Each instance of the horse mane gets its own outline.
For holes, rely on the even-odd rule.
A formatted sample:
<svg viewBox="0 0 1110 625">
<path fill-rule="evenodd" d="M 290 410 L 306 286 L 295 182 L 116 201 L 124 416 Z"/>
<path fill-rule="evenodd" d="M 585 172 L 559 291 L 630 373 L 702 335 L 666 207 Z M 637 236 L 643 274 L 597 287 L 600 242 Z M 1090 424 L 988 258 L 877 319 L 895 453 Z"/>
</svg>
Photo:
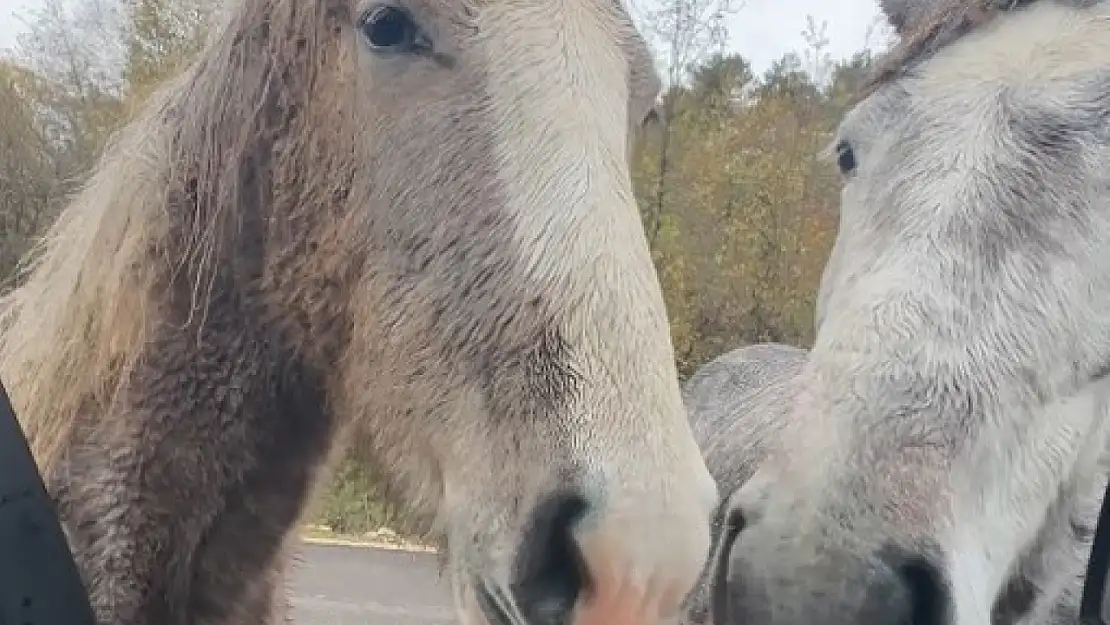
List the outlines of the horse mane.
<svg viewBox="0 0 1110 625">
<path fill-rule="evenodd" d="M 898 43 L 883 57 L 861 91 L 859 99 L 865 97 L 880 87 L 901 77 L 911 68 L 946 46 L 990 23 L 1004 13 L 1033 4 L 1042 0 L 935 0 L 921 17 L 904 24 L 894 24 L 900 35 Z"/>
<path fill-rule="evenodd" d="M 78 413 L 110 404 L 121 372 L 133 363 L 147 332 L 155 269 L 148 251 L 161 246 L 167 224 L 158 214 L 159 196 L 165 193 L 167 146 L 165 132 L 148 116 L 131 123 L 107 148 L 93 174 L 25 259 L 19 270 L 22 284 L 0 298 L 0 375 L 42 470 L 49 470 L 60 443 L 64 440 Z"/>
<path fill-rule="evenodd" d="M 242 0 L 222 14 L 222 21 L 196 61 L 151 96 L 138 115 L 113 137 L 91 174 L 18 269 L 18 286 L 0 298 L 0 374 L 44 474 L 51 470 L 76 423 L 125 418 L 113 409 L 129 370 L 136 365 L 158 324 L 173 323 L 199 330 L 216 283 L 241 267 L 224 268 L 236 250 L 243 226 L 245 197 L 250 199 L 259 153 L 270 148 L 295 117 L 294 109 L 308 98 L 316 37 L 334 15 L 326 1 Z M 299 102 L 289 102 L 290 88 L 306 89 Z M 170 296 L 178 309 L 167 315 Z M 254 209 L 266 201 L 255 197 Z"/>
</svg>

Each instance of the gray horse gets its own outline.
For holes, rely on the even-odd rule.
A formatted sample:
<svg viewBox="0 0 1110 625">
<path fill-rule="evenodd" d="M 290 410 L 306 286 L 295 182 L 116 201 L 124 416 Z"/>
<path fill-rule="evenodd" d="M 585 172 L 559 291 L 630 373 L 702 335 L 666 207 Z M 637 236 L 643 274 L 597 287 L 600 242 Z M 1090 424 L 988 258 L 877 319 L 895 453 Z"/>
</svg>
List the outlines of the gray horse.
<svg viewBox="0 0 1110 625">
<path fill-rule="evenodd" d="M 648 625 L 675 611 L 705 559 L 715 490 L 684 416 L 664 304 L 632 192 L 628 156 L 634 129 L 649 115 L 659 88 L 648 48 L 615 0 L 239 0 L 230 3 L 201 57 L 125 128 L 35 252 L 19 287 L 0 301 L 0 369 L 58 506 L 100 622 L 106 625 L 213 625 L 275 622 L 283 614 L 282 565 L 299 520 L 330 458 L 342 452 L 347 431 L 361 430 L 397 504 L 412 508 L 447 546 L 447 561 L 465 622 L 504 625 L 587 623 Z"/>
<path fill-rule="evenodd" d="M 921 625 L 1048 624 L 1074 622 L 1083 563 L 1106 476 L 1110 335 L 1110 3 L 1087 0 L 936 0 L 883 4 L 903 39 L 884 61 L 871 88 L 842 122 L 831 148 L 845 179 L 838 238 L 820 285 L 816 343 L 808 354 L 782 347 L 747 348 L 706 366 L 686 389 L 695 429 L 728 502 L 718 519 L 730 521 L 707 576 L 725 576 L 728 623 L 772 625 Z M 694 620 L 704 614 L 705 589 L 692 598 Z"/>
</svg>

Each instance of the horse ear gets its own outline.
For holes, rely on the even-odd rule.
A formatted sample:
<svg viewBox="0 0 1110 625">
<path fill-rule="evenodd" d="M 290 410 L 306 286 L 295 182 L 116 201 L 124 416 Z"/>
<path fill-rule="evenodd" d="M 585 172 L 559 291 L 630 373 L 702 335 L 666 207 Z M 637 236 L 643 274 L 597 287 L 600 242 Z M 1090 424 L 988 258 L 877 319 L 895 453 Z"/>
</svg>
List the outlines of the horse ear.
<svg viewBox="0 0 1110 625">
<path fill-rule="evenodd" d="M 879 4 L 888 21 L 899 35 L 912 28 L 915 21 L 928 12 L 934 0 L 879 0 Z"/>
</svg>

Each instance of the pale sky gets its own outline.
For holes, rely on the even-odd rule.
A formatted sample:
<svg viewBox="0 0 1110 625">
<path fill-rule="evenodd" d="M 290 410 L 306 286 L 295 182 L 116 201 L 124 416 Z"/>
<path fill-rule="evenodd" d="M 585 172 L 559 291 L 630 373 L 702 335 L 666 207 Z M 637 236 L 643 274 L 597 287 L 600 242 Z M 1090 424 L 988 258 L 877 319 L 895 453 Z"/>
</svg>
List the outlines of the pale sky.
<svg viewBox="0 0 1110 625">
<path fill-rule="evenodd" d="M 828 52 L 835 58 L 845 57 L 868 45 L 881 46 L 886 34 L 879 29 L 868 41 L 868 29 L 879 20 L 876 0 L 746 0 L 746 5 L 729 20 L 731 47 L 751 60 L 756 71 L 763 72 L 771 62 L 790 50 L 801 50 L 806 44 L 800 32 L 806 27 L 806 14 L 812 15 L 819 26 L 823 20 L 827 23 Z M 40 4 L 41 0 L 0 0 L 0 49 L 12 47 L 17 33 L 23 29 L 23 24 L 12 15 Z"/>
<path fill-rule="evenodd" d="M 13 15 L 18 11 L 22 11 L 25 7 L 36 5 L 35 0 L 0 0 L 0 49 L 9 48 L 13 45 L 15 36 L 23 29 L 23 24 Z"/>
<path fill-rule="evenodd" d="M 748 58 L 757 72 L 765 71 L 770 63 L 790 51 L 800 51 L 807 46 L 801 33 L 807 26 L 807 14 L 812 15 L 818 27 L 826 21 L 825 35 L 829 42 L 826 51 L 835 59 L 846 57 L 866 47 L 883 48 L 890 31 L 880 16 L 877 0 L 746 0 L 745 5 L 728 21 L 731 47 Z"/>
</svg>

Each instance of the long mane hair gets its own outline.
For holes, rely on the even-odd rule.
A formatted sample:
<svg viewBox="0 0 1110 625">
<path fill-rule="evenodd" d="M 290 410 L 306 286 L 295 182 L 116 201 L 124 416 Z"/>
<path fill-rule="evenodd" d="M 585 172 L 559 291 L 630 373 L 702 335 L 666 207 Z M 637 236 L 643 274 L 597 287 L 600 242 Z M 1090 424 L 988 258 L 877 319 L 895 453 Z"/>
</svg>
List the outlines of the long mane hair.
<svg viewBox="0 0 1110 625">
<path fill-rule="evenodd" d="M 198 60 L 149 98 L 142 111 L 113 138 L 88 179 L 21 265 L 18 286 L 0 298 L 0 373 L 44 473 L 50 470 L 73 427 L 83 420 L 108 421 L 127 371 L 136 363 L 155 324 L 176 323 L 192 328 L 202 324 L 211 291 L 224 273 L 245 271 L 261 273 L 261 251 L 244 267 L 224 268 L 257 229 L 248 227 L 274 199 L 273 194 L 299 192 L 271 183 L 269 157 L 303 120 L 321 54 L 327 53 L 323 38 L 338 18 L 327 0 L 242 0 L 218 16 L 218 24 Z M 178 309 L 166 315 L 171 291 Z"/>
</svg>

